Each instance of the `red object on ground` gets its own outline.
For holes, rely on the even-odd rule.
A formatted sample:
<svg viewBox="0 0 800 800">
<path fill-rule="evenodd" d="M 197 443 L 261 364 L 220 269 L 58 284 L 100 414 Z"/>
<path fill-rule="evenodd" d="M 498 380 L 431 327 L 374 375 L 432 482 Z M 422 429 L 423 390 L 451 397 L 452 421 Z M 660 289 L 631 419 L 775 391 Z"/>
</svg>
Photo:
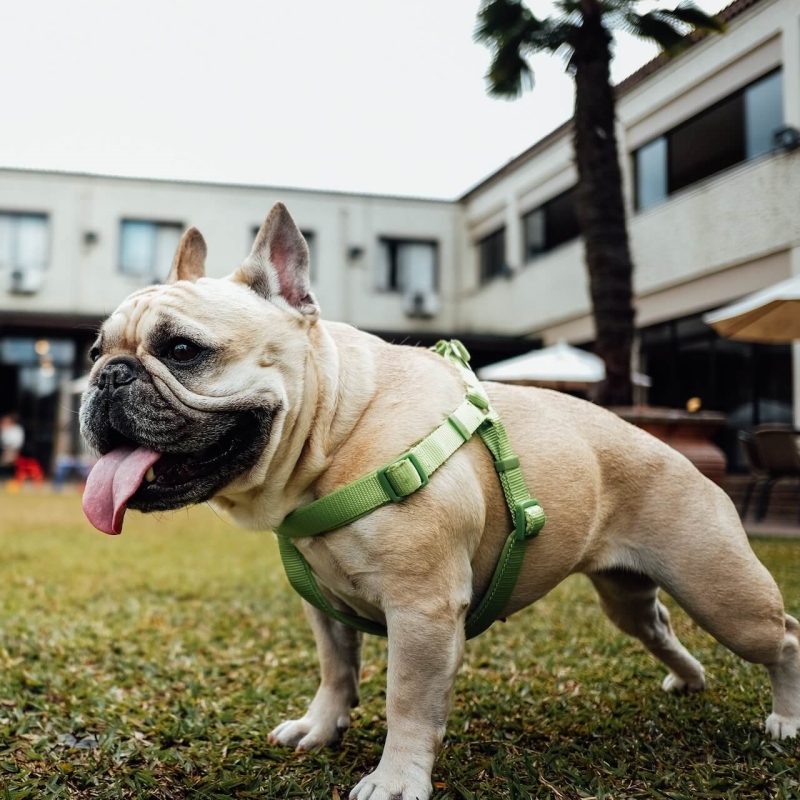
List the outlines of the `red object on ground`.
<svg viewBox="0 0 800 800">
<path fill-rule="evenodd" d="M 37 459 L 20 456 L 15 460 L 15 471 L 14 480 L 21 483 L 26 480 L 30 480 L 37 484 L 44 482 L 44 473 Z"/>
</svg>

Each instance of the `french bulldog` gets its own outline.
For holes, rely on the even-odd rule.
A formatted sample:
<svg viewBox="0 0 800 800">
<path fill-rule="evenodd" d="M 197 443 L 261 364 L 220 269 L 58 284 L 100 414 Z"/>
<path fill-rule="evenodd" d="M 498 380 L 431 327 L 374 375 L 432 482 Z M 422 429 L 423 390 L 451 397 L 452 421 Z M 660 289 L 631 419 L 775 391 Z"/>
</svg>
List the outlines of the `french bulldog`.
<svg viewBox="0 0 800 800">
<path fill-rule="evenodd" d="M 88 482 L 83 505 L 90 521 L 106 533 L 120 533 L 126 509 L 164 511 L 206 501 L 245 528 L 270 531 L 294 510 L 388 463 L 434 430 L 463 400 L 465 387 L 455 367 L 431 351 L 389 344 L 347 325 L 320 321 L 320 308 L 310 288 L 307 245 L 285 207 L 277 203 L 267 217 L 246 260 L 227 279 L 204 278 L 205 243 L 196 228 L 184 233 L 167 282 L 131 294 L 104 323 L 92 352 L 94 364 L 80 414 L 83 436 L 102 456 Z M 531 489 L 549 514 L 544 531 L 528 545 L 522 570 L 504 617 L 532 604 L 574 572 L 588 575 L 611 622 L 640 641 L 668 670 L 664 691 L 702 690 L 705 669 L 676 638 L 658 594 L 662 586 L 698 624 L 740 657 L 767 667 L 774 703 L 765 728 L 775 738 L 794 737 L 800 725 L 800 625 L 786 613 L 775 581 L 753 553 L 731 500 L 678 452 L 606 410 L 549 390 L 485 383 L 485 391 L 504 423 Z M 295 540 L 334 606 L 384 624 L 388 630 L 387 738 L 380 763 L 351 790 L 352 800 L 426 800 L 431 795 L 431 771 L 444 735 L 454 681 L 464 651 L 465 619 L 489 585 L 511 524 L 492 458 L 478 437 L 471 438 L 435 474 L 422 490 L 328 534 Z M 359 696 L 360 634 L 306 605 L 321 664 L 321 684 L 304 717 L 277 725 L 267 739 L 303 751 L 333 744 L 343 734 Z"/>
</svg>

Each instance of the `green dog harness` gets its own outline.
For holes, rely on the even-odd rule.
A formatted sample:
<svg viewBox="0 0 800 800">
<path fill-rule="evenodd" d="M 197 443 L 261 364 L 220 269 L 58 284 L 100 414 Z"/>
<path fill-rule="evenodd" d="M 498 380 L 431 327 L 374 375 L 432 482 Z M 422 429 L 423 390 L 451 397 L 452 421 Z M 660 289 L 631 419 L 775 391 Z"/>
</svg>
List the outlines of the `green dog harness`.
<svg viewBox="0 0 800 800">
<path fill-rule="evenodd" d="M 386 636 L 387 631 L 384 625 L 336 609 L 321 590 L 308 563 L 294 543 L 294 539 L 319 535 L 347 525 L 390 503 L 399 503 L 429 483 L 432 474 L 476 432 L 492 454 L 514 527 L 507 539 L 486 594 L 466 620 L 466 638 L 471 639 L 486 630 L 500 615 L 511 596 L 522 565 L 527 543 L 538 535 L 545 522 L 545 514 L 538 501 L 531 497 L 504 427 L 476 376 L 468 365 L 469 353 L 458 340 L 438 342 L 432 349 L 457 367 L 467 387 L 465 400 L 439 427 L 408 451 L 387 465 L 289 514 L 276 530 L 281 557 L 290 584 L 309 603 L 338 621 L 365 633 Z"/>
</svg>

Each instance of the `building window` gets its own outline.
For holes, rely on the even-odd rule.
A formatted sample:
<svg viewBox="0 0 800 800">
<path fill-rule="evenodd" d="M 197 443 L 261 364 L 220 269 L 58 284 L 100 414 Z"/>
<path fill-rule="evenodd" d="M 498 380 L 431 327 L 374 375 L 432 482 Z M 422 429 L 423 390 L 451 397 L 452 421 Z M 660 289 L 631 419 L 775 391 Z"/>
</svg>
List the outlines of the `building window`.
<svg viewBox="0 0 800 800">
<path fill-rule="evenodd" d="M 15 271 L 41 271 L 47 267 L 49 244 L 48 216 L 41 214 L 32 214 L 0 212 L 0 268 L 7 267 Z"/>
<path fill-rule="evenodd" d="M 782 71 L 777 71 L 747 88 L 744 93 L 745 147 L 747 159 L 754 158 L 767 153 L 773 149 L 775 132 L 784 126 L 783 103 L 783 88 Z"/>
<path fill-rule="evenodd" d="M 523 216 L 524 256 L 526 261 L 534 258 L 580 236 L 580 229 L 576 209 L 576 187 L 569 190 L 553 198 L 546 203 Z"/>
<path fill-rule="evenodd" d="M 152 281 L 164 281 L 168 276 L 183 230 L 183 224 L 126 219 L 121 222 L 120 255 L 120 271 L 125 274 L 145 278 Z"/>
<path fill-rule="evenodd" d="M 641 148 L 637 151 L 636 170 L 636 193 L 638 209 L 643 211 L 663 201 L 668 193 L 667 168 L 667 139 L 662 136 Z"/>
<path fill-rule="evenodd" d="M 388 238 L 380 238 L 379 243 L 375 277 L 375 288 L 380 291 L 413 292 L 435 292 L 438 285 L 438 246 L 436 241 Z"/>
<path fill-rule="evenodd" d="M 648 397 L 649 405 L 685 409 L 689 398 L 700 398 L 703 409 L 723 412 L 727 419 L 727 428 L 714 437 L 727 453 L 730 468 L 743 468 L 736 433 L 737 429 L 749 429 L 761 423 L 792 424 L 792 380 L 791 349 L 789 345 L 754 344 L 721 338 L 703 320 L 701 314 L 665 322 L 642 329 L 640 350 L 641 366 L 652 382 Z"/>
<path fill-rule="evenodd" d="M 639 210 L 645 210 L 662 201 L 670 194 L 749 159 L 765 154 L 772 149 L 774 133 L 783 126 L 782 85 L 782 72 L 778 70 L 742 89 L 634 152 L 636 176 L 636 205 Z"/>
<path fill-rule="evenodd" d="M 506 274 L 505 235 L 505 227 L 502 227 L 482 239 L 478 242 L 480 278 L 481 283 L 487 283 L 498 276 Z"/>
<path fill-rule="evenodd" d="M 317 269 L 316 236 L 314 232 L 309 230 L 301 230 L 301 233 L 305 240 L 309 251 L 309 278 L 311 283 L 315 283 L 317 278 Z M 255 226 L 250 230 L 253 240 L 256 238 L 261 226 Z"/>
</svg>

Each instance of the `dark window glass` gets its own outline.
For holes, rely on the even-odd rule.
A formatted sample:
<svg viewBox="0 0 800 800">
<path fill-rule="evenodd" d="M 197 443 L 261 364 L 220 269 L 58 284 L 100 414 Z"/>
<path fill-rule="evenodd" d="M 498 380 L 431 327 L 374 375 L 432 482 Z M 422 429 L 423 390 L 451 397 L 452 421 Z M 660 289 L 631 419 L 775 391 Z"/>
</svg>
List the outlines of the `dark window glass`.
<svg viewBox="0 0 800 800">
<path fill-rule="evenodd" d="M 576 192 L 574 188 L 549 201 L 545 206 L 546 230 L 547 249 L 552 249 L 579 236 L 580 232 L 576 209 Z"/>
<path fill-rule="evenodd" d="M 316 250 L 317 246 L 315 233 L 304 229 L 301 233 L 305 239 L 309 250 L 309 278 L 312 283 L 316 282 L 317 276 L 317 255 Z"/>
<path fill-rule="evenodd" d="M 525 260 L 529 260 L 546 251 L 545 220 L 545 213 L 543 208 L 538 208 L 523 217 L 524 252 Z"/>
<path fill-rule="evenodd" d="M 480 280 L 485 283 L 500 275 L 505 273 L 505 226 L 482 239 L 478 242 L 479 252 Z"/>
<path fill-rule="evenodd" d="M 776 71 L 732 95 L 636 151 L 634 155 L 636 170 L 636 201 L 638 209 L 644 210 L 658 203 L 668 195 L 744 161 L 771 151 L 774 134 L 783 124 L 782 71 Z"/>
<path fill-rule="evenodd" d="M 739 93 L 694 118 L 669 134 L 669 191 L 674 192 L 745 160 L 744 121 L 744 97 Z"/>
<path fill-rule="evenodd" d="M 553 198 L 538 208 L 523 216 L 524 251 L 525 259 L 529 260 L 576 238 L 581 234 L 576 209 L 576 188 L 573 188 Z"/>
</svg>

